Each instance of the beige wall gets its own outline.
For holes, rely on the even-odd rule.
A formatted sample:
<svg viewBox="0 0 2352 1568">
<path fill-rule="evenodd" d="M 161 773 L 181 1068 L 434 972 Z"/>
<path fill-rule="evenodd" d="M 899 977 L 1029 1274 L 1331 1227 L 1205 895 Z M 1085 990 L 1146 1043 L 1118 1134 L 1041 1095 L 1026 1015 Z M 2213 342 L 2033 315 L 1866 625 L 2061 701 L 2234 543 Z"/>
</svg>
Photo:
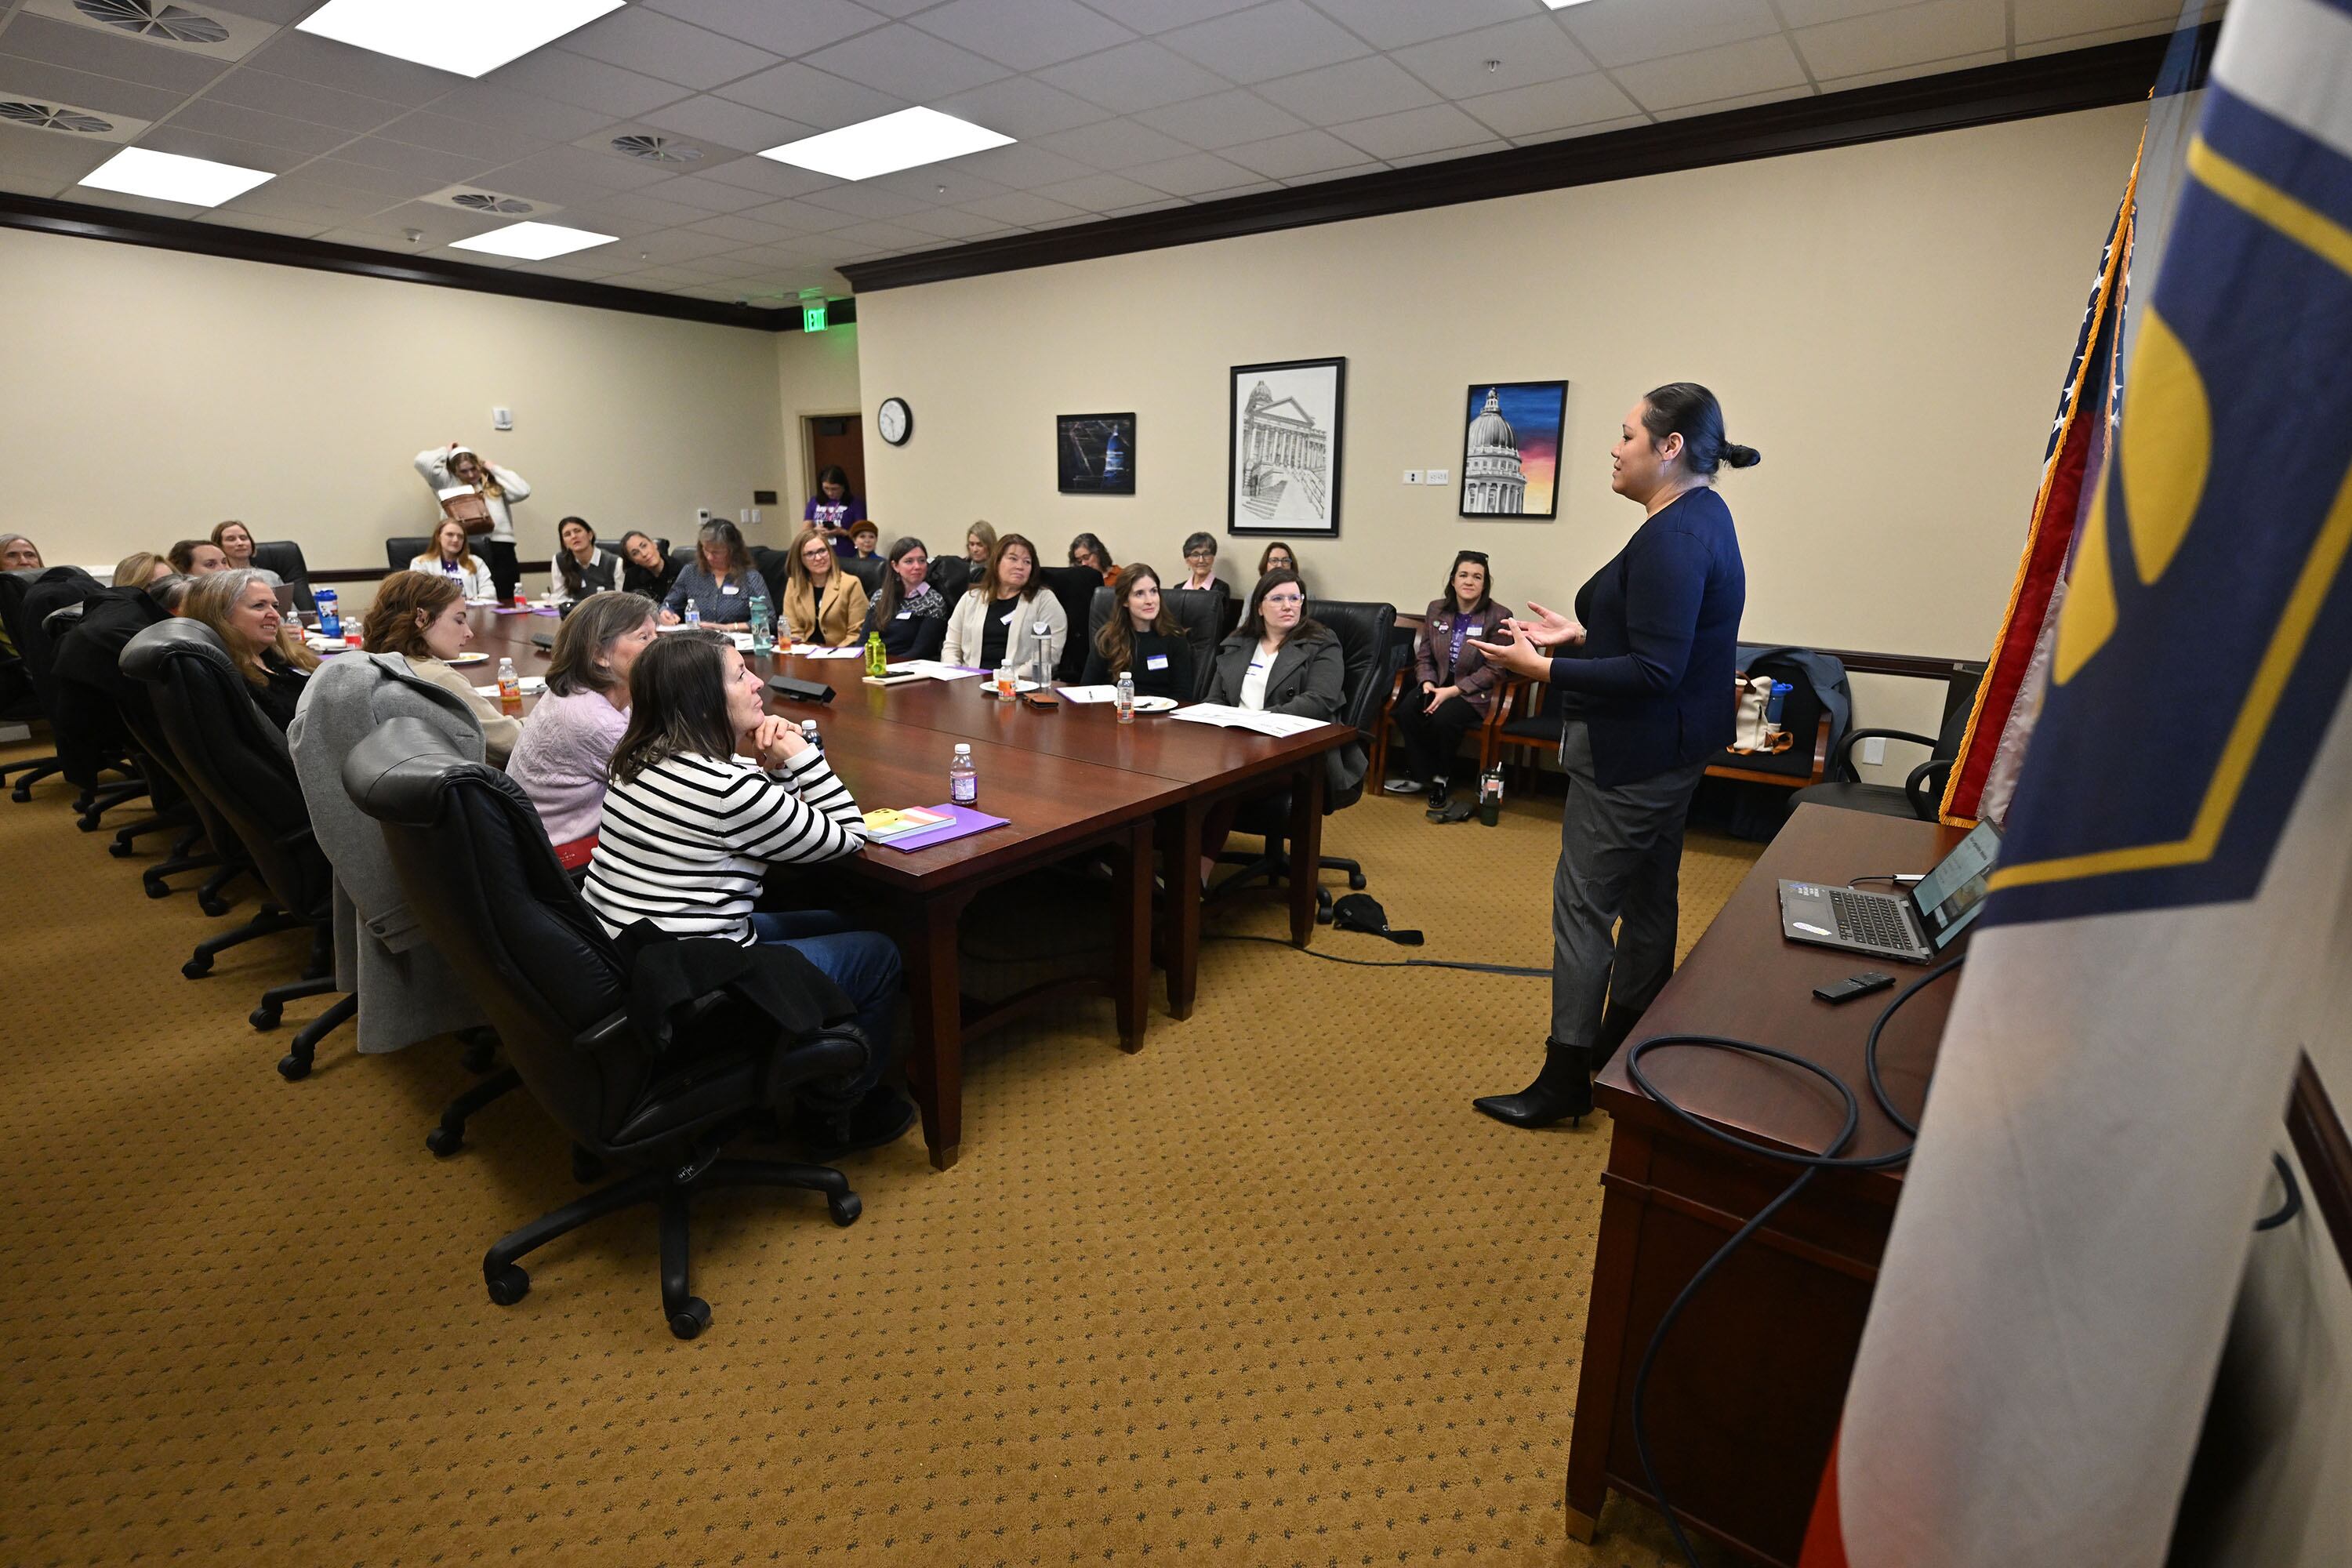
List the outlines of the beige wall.
<svg viewBox="0 0 2352 1568">
<path fill-rule="evenodd" d="M 796 527 L 803 504 L 814 491 L 803 423 L 810 416 L 856 414 L 861 410 L 858 329 L 853 324 L 815 334 L 787 332 L 774 334 L 776 359 L 788 482 L 780 496 L 784 521 Z M 875 441 L 868 428 L 868 463 Z"/>
<path fill-rule="evenodd" d="M 1764 465 L 1726 481 L 1748 558 L 1748 636 L 1900 653 L 1983 657 L 2016 563 L 2052 409 L 2103 235 L 2127 174 L 2143 110 L 2127 107 L 860 296 L 860 376 L 867 403 L 899 395 L 914 406 L 917 435 L 905 449 L 868 447 L 873 511 L 946 542 L 976 516 L 1033 533 L 1055 561 L 1076 531 L 1099 531 L 1118 556 L 1177 569 L 1181 537 L 1197 527 L 1223 536 L 1229 365 L 1339 354 L 1349 358 L 1341 535 L 1300 550 L 1316 592 L 1421 607 L 1458 546 L 1490 550 L 1503 598 L 1564 605 L 1640 520 L 1607 489 L 1608 449 L 1625 407 L 1651 384 L 1683 377 L 1708 383 L 1725 401 L 1732 436 L 1764 451 Z M 1404 468 L 1460 468 L 1465 388 L 1475 379 L 1569 379 L 1560 517 L 1553 522 L 1465 521 L 1453 489 L 1403 487 Z M 1053 419 L 1055 413 L 1136 409 L 1139 491 L 1132 499 L 1056 495 Z M 1916 681 L 1911 693 L 1870 698 L 1869 720 L 1933 730 L 1934 703 Z M 1258 542 L 1229 538 L 1225 556 L 1255 559 Z"/>
<path fill-rule="evenodd" d="M 545 558 L 558 517 L 577 511 L 608 536 L 638 525 L 683 542 L 698 506 L 735 516 L 759 487 L 789 491 L 773 334 L 55 237 L 0 230 L 0 334 L 7 366 L 0 388 L 0 526 L 33 534 L 50 561 L 109 564 L 135 547 L 158 548 L 238 516 L 264 537 L 295 537 L 317 568 L 383 565 L 384 535 L 421 531 L 433 517 L 433 500 L 409 463 L 420 447 L 457 437 L 518 471 L 535 489 L 516 513 L 524 556 Z M 514 409 L 513 432 L 490 430 L 493 405 Z"/>
</svg>

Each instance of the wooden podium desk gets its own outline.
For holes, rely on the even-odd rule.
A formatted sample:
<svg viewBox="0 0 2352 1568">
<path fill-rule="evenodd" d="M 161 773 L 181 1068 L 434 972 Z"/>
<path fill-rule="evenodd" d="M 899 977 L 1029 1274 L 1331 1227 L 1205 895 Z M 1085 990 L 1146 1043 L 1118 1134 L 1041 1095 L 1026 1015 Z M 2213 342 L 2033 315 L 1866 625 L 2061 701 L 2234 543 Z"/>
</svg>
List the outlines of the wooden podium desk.
<svg viewBox="0 0 2352 1568">
<path fill-rule="evenodd" d="M 1900 1171 L 1825 1173 L 1723 1265 L 1685 1310 L 1663 1347 L 1648 1389 L 1648 1433 L 1663 1483 L 1685 1523 L 1764 1564 L 1793 1565 L 1832 1441 L 1902 1178 Z M 1927 969 L 1783 940 L 1776 889 L 1780 878 L 1836 883 L 1872 873 L 1926 872 L 1960 838 L 1961 829 L 1818 805 L 1799 806 L 1644 1016 L 1633 1040 L 1679 1033 L 1728 1036 L 1785 1049 L 1819 1064 L 1852 1086 L 1863 1107 L 1848 1155 L 1882 1154 L 1908 1142 L 1871 1099 L 1863 1058 L 1866 1032 L 1887 1001 Z M 1739 1152 L 1681 1123 L 1632 1084 L 1622 1050 L 1595 1082 L 1595 1100 L 1614 1122 L 1569 1460 L 1567 1500 L 1570 1532 L 1589 1541 L 1609 1488 L 1654 1504 L 1632 1435 L 1631 1403 L 1635 1373 L 1657 1321 L 1701 1264 L 1800 1172 Z M 1820 1152 L 1840 1126 L 1843 1102 L 1812 1076 L 1777 1061 L 1703 1047 L 1662 1047 L 1643 1058 L 1643 1072 L 1664 1092 L 1702 1118 L 1758 1142 Z M 1897 1106 L 1916 1122 L 1958 976 L 1939 981 L 1897 1013 L 1882 1038 L 1881 1072 Z M 1834 1007 L 1811 997 L 1812 987 L 1874 967 L 1897 975 L 1898 987 Z"/>
</svg>

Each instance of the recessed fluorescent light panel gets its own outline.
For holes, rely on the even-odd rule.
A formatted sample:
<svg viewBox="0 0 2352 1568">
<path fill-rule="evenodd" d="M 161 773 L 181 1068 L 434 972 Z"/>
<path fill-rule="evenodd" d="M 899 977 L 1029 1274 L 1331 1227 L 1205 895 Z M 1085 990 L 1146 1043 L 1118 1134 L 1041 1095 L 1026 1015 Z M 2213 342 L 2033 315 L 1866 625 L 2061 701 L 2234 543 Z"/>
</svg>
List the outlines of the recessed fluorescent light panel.
<svg viewBox="0 0 2352 1568">
<path fill-rule="evenodd" d="M 333 0 L 297 25 L 297 29 L 470 78 L 478 78 L 621 6 L 625 0 Z"/>
<path fill-rule="evenodd" d="M 1549 9 L 1557 10 L 1585 3 L 1587 0 L 1543 0 Z"/>
<path fill-rule="evenodd" d="M 530 260 L 546 259 L 613 242 L 616 237 L 551 224 L 526 220 L 453 243 L 450 247 L 473 250 Z"/>
<path fill-rule="evenodd" d="M 761 156 L 849 181 L 856 181 L 1012 143 L 1015 139 L 927 108 L 916 107 L 767 150 Z"/>
<path fill-rule="evenodd" d="M 276 177 L 272 174 L 207 160 L 138 148 L 124 148 L 79 181 L 80 185 L 207 208 L 224 203 Z"/>
</svg>

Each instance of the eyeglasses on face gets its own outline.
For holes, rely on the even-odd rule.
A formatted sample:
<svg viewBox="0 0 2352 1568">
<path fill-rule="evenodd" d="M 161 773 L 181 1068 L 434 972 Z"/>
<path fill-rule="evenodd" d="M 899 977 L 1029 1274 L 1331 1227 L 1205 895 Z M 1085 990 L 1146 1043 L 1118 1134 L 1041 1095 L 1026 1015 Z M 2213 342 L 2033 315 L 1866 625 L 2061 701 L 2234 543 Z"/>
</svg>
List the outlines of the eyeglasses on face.
<svg viewBox="0 0 2352 1568">
<path fill-rule="evenodd" d="M 1268 595 L 1263 602 L 1267 605 L 1297 605 L 1303 603 L 1303 595 L 1297 594 L 1286 594 L 1277 593 Z"/>
</svg>

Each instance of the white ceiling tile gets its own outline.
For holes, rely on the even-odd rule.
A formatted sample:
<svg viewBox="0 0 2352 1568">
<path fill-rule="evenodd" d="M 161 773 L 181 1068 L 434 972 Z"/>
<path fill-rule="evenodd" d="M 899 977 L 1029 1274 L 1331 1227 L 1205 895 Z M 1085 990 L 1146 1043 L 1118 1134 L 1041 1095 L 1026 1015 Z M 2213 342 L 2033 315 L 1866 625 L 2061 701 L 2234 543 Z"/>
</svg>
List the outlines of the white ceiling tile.
<svg viewBox="0 0 2352 1568">
<path fill-rule="evenodd" d="M 836 232 L 827 237 L 839 243 L 845 252 L 844 259 L 853 259 L 859 253 L 870 255 L 880 249 L 928 248 L 937 244 L 937 236 L 884 222 L 876 221 L 857 225 Z"/>
<path fill-rule="evenodd" d="M 1317 126 L 1417 108 L 1439 102 L 1437 95 L 1388 58 L 1376 56 L 1256 85 L 1257 94 Z"/>
<path fill-rule="evenodd" d="M 886 15 L 847 0 L 792 0 L 786 5 L 774 0 L 642 0 L 648 7 L 788 58 L 797 57 L 886 23 Z"/>
<path fill-rule="evenodd" d="M 184 100 L 184 94 L 0 54 L 0 78 L 9 89 L 52 101 L 68 103 L 106 114 L 152 121 L 160 120 Z"/>
<path fill-rule="evenodd" d="M 1260 0 L 1087 0 L 1092 8 L 1107 15 L 1141 34 L 1156 34 L 1244 9 Z"/>
<path fill-rule="evenodd" d="M 1318 8 L 1380 49 L 1392 49 L 1490 25 L 1524 17 L 1529 13 L 1526 0 L 1314 0 Z"/>
<path fill-rule="evenodd" d="M 1605 75 L 1596 72 L 1465 100 L 1461 108 L 1505 137 L 1521 138 L 1637 113 L 1639 108 Z"/>
<path fill-rule="evenodd" d="M 223 72 L 228 62 L 215 58 L 140 41 L 111 31 L 74 25 L 20 12 L 0 35 L 0 55 L 16 56 L 148 86 L 175 89 L 184 94 L 197 91 Z"/>
<path fill-rule="evenodd" d="M 1655 110 L 1654 117 L 1660 122 L 1737 110 L 1811 95 L 1816 91 L 1809 83 L 1739 95 L 1726 99 Z"/>
<path fill-rule="evenodd" d="M 406 173 L 335 159 L 314 159 L 302 165 L 299 173 L 303 183 L 326 182 L 352 192 L 373 196 L 376 208 L 431 194 L 450 183 L 425 174 Z"/>
<path fill-rule="evenodd" d="M 1230 199 L 1284 188 L 1282 182 L 1276 180 L 1256 180 L 1242 185 L 1223 189 L 1194 198 L 1196 204 Z"/>
<path fill-rule="evenodd" d="M 572 209 L 606 200 L 615 194 L 610 186 L 560 174 L 529 170 L 518 173 L 510 168 L 485 172 L 480 177 L 457 183 L 539 204 L 543 210 L 536 216 L 545 216 L 545 210 L 559 208 Z M 575 226 L 593 228 L 593 224 L 578 222 L 573 216 L 564 219 Z"/>
<path fill-rule="evenodd" d="M 269 233 L 289 237 L 327 237 L 319 223 L 310 220 L 280 218 L 220 207 L 207 210 L 205 221 L 247 230 Z"/>
<path fill-rule="evenodd" d="M 484 178 L 494 182 L 543 175 L 578 182 L 609 190 L 631 190 L 667 180 L 671 171 L 664 166 L 647 163 L 610 153 L 599 153 L 571 145 L 550 147 L 505 165 Z"/>
<path fill-rule="evenodd" d="M 1231 80 L 1245 84 L 1294 74 L 1362 57 L 1370 51 L 1361 40 L 1309 7 L 1303 0 L 1274 0 L 1269 4 L 1170 32 L 1160 39 L 1168 47 Z"/>
<path fill-rule="evenodd" d="M 1124 170 L 1128 177 L 1170 194 L 1192 197 L 1253 182 L 1254 173 L 1212 153 L 1202 153 Z"/>
<path fill-rule="evenodd" d="M 233 16 L 274 24 L 292 23 L 316 8 L 318 0 L 236 0 L 233 6 L 220 8 Z"/>
<path fill-rule="evenodd" d="M 360 190 L 299 172 L 282 176 L 236 200 L 242 207 L 296 218 L 316 209 L 346 216 L 372 213 L 395 204 L 396 199 L 378 193 Z"/>
<path fill-rule="evenodd" d="M 678 85 L 558 48 L 541 48 L 496 70 L 480 79 L 495 87 L 512 87 L 621 119 L 633 119 L 689 95 Z"/>
<path fill-rule="evenodd" d="M 1114 174 L 1101 174 L 1041 187 L 1034 194 L 1087 211 L 1105 213 L 1119 207 L 1163 201 L 1168 194 Z"/>
<path fill-rule="evenodd" d="M 814 134 L 816 128 L 721 98 L 704 94 L 654 110 L 644 117 L 646 122 L 658 130 L 756 153 Z"/>
<path fill-rule="evenodd" d="M 2109 30 L 2120 37 L 2168 30 L 2184 8 L 2179 0 L 2032 0 L 2032 4 L 2018 5 L 2016 37 L 2020 44 L 2053 39 L 2098 30 Z"/>
<path fill-rule="evenodd" d="M 1281 184 L 1292 186 L 1313 184 L 1381 173 L 1387 166 L 1375 161 L 1344 165 L 1336 168 L 1309 170 L 1297 174 L 1283 177 Z"/>
<path fill-rule="evenodd" d="M 806 63 L 871 88 L 918 101 L 947 96 L 1003 77 L 1008 72 L 997 63 L 906 26 L 895 26 L 835 44 L 809 56 Z"/>
<path fill-rule="evenodd" d="M 1774 36 L 1620 68 L 1612 73 L 1619 83 L 1640 105 L 1653 112 L 1803 84 L 1806 77 L 1784 35 Z"/>
<path fill-rule="evenodd" d="M 1591 61 L 1546 15 L 1464 34 L 1394 52 L 1396 61 L 1446 98 L 1456 100 L 1580 74 L 1594 68 Z"/>
<path fill-rule="evenodd" d="M 176 110 L 168 121 L 184 129 L 316 155 L 327 152 L 352 138 L 347 131 L 199 98 Z"/>
<path fill-rule="evenodd" d="M 1262 175 L 1283 180 L 1362 163 L 1365 155 L 1358 149 L 1318 129 L 1222 150 L 1222 156 Z"/>
<path fill-rule="evenodd" d="M 1029 77 L 1016 75 L 930 104 L 940 111 L 1024 142 L 1105 121 L 1108 111 L 1074 95 Z"/>
<path fill-rule="evenodd" d="M 1496 152 L 1507 151 L 1512 144 L 1501 138 L 1488 138 L 1478 142 L 1417 154 L 1399 156 L 1387 161 L 1391 168 L 1404 168 L 1431 163 L 1450 162 Z"/>
<path fill-rule="evenodd" d="M 1647 0 L 1638 6 L 1617 4 L 1579 6 L 1560 14 L 1560 21 L 1601 65 L 1611 68 L 1768 36 L 1780 30 L 1768 0 Z"/>
<path fill-rule="evenodd" d="M 1030 70 L 1127 42 L 1136 37 L 1131 31 L 1074 0 L 951 0 L 914 17 L 913 26 L 1017 70 Z"/>
<path fill-rule="evenodd" d="M 1267 101 L 1260 93 L 1246 89 L 1233 89 L 1148 110 L 1132 117 L 1139 122 L 1163 132 L 1193 147 L 1211 148 L 1259 140 L 1309 128 L 1307 121 Z"/>
<path fill-rule="evenodd" d="M 412 203 L 391 207 L 369 216 L 349 219 L 332 234 L 321 237 L 345 243 L 381 244 L 387 240 L 398 243 L 403 249 L 410 247 L 404 232 L 414 227 L 425 236 L 414 247 L 420 251 L 446 245 L 501 226 L 509 219 L 426 204 Z M 233 207 L 247 205 L 241 198 Z"/>
<path fill-rule="evenodd" d="M 994 197 L 972 204 L 964 210 L 1009 224 L 1030 226 L 1092 216 L 1026 191 L 1017 191 L 1006 195 Z"/>
<path fill-rule="evenodd" d="M 1116 170 L 1183 155 L 1196 150 L 1179 140 L 1132 121 L 1122 119 L 1045 138 L 1034 144 L 1103 170 Z"/>
<path fill-rule="evenodd" d="M 840 184 L 811 194 L 804 199 L 808 205 L 819 206 L 863 219 L 887 219 L 938 205 L 928 192 L 920 198 L 869 182 Z"/>
<path fill-rule="evenodd" d="M 687 87 L 706 89 L 760 71 L 779 62 L 781 57 L 640 5 L 627 5 L 563 37 L 562 48 Z"/>
<path fill-rule="evenodd" d="M 1089 166 L 1041 147 L 1022 144 L 991 149 L 930 167 L 946 182 L 947 171 L 960 172 L 1016 190 L 1027 190 L 1059 180 L 1076 178 L 1096 172 Z"/>
<path fill-rule="evenodd" d="M 801 195 L 838 184 L 833 177 L 762 158 L 751 157 L 727 162 L 707 172 L 707 178 L 757 192 L 771 200 Z"/>
<path fill-rule="evenodd" d="M 1927 74 L 1962 70 L 2003 63 L 2009 57 L 2006 50 L 1995 49 L 1934 61 L 1841 78 L 1821 79 L 1819 85 L 1823 92 L 1842 91 L 1901 80 L 1913 79 Z"/>
<path fill-rule="evenodd" d="M 1042 79 L 1116 112 L 1130 114 L 1219 91 L 1233 84 L 1152 41 L 1142 40 L 1035 72 Z"/>
<path fill-rule="evenodd" d="M 1916 4 L 1921 0 L 1777 0 L 1777 9 L 1789 28 L 1797 28 L 1894 10 Z M 2006 10 L 2006 0 L 1978 0 L 1998 13 Z"/>
<path fill-rule="evenodd" d="M 1914 65 L 1971 52 L 2006 49 L 2006 20 L 2001 8 L 1980 0 L 1930 0 L 1903 10 L 1808 27 L 1794 34 L 1799 54 L 1817 78 L 1844 77 Z"/>
<path fill-rule="evenodd" d="M 1009 226 L 1006 223 L 960 209 L 946 208 L 909 215 L 897 220 L 901 226 L 943 239 L 967 240 L 1002 232 Z"/>
<path fill-rule="evenodd" d="M 289 28 L 247 58 L 243 68 L 263 70 L 411 107 L 420 107 L 466 82 L 461 77 Z"/>
<path fill-rule="evenodd" d="M 751 219 L 739 213 L 731 213 L 712 217 L 688 226 L 694 231 L 729 239 L 746 246 L 772 243 L 788 237 L 789 232 L 777 226 Z"/>
<path fill-rule="evenodd" d="M 698 208 L 715 214 L 735 213 L 767 204 L 769 198 L 764 194 L 717 182 L 698 174 L 680 174 L 663 183 L 654 193 L 658 198 Z"/>
<path fill-rule="evenodd" d="M 471 82 L 436 102 L 431 111 L 468 121 L 498 130 L 516 132 L 540 142 L 571 142 L 614 122 L 619 117 L 591 108 L 582 108 L 507 87 Z"/>
<path fill-rule="evenodd" d="M 1450 104 L 1439 104 L 1330 127 L 1332 133 L 1376 158 L 1392 160 L 1497 140 L 1490 130 Z"/>
<path fill-rule="evenodd" d="M 833 209 L 813 205 L 804 200 L 787 199 L 748 210 L 742 215 L 759 221 L 770 222 L 801 234 L 814 234 L 842 227 L 856 220 L 854 216 Z"/>
<path fill-rule="evenodd" d="M 481 163 L 489 164 L 512 160 L 520 151 L 538 151 L 540 143 L 469 121 L 421 110 L 390 123 L 378 133 L 382 137 L 478 159 Z"/>
<path fill-rule="evenodd" d="M 1007 193 L 1011 187 L 981 176 L 957 161 L 915 168 L 858 183 L 858 188 L 882 191 L 914 200 L 926 209 L 947 204 L 959 204 Z M 898 219 L 904 214 L 875 214 Z"/>
<path fill-rule="evenodd" d="M 406 106 L 257 69 L 248 65 L 224 76 L 205 95 L 207 100 L 267 111 L 354 132 L 371 131 L 406 112 Z"/>
<path fill-rule="evenodd" d="M 208 160 L 281 175 L 311 160 L 308 153 L 202 132 L 174 122 L 155 126 L 140 138 L 139 145 L 153 151 Z"/>
<path fill-rule="evenodd" d="M 835 129 L 909 107 L 909 101 L 798 63 L 786 63 L 719 89 L 718 96 L 824 130 Z"/>
<path fill-rule="evenodd" d="M 2051 38 L 2029 40 L 2021 38 L 2011 47 L 2014 58 L 2024 59 L 2159 35 L 2169 31 L 2169 25 L 2161 23 L 2141 23 L 2092 32 Z"/>
<path fill-rule="evenodd" d="M 0 124 L 0 183 L 13 175 L 19 179 L 6 187 L 23 194 L 47 195 L 87 174 L 119 152 L 119 144 L 92 139 L 87 140 Z"/>
<path fill-rule="evenodd" d="M 1512 138 L 1514 146 L 1531 146 L 1603 134 L 1613 132 L 1647 126 L 1654 122 L 1650 115 L 1638 111 L 1630 115 L 1578 127 L 1556 130 Z"/>
</svg>

